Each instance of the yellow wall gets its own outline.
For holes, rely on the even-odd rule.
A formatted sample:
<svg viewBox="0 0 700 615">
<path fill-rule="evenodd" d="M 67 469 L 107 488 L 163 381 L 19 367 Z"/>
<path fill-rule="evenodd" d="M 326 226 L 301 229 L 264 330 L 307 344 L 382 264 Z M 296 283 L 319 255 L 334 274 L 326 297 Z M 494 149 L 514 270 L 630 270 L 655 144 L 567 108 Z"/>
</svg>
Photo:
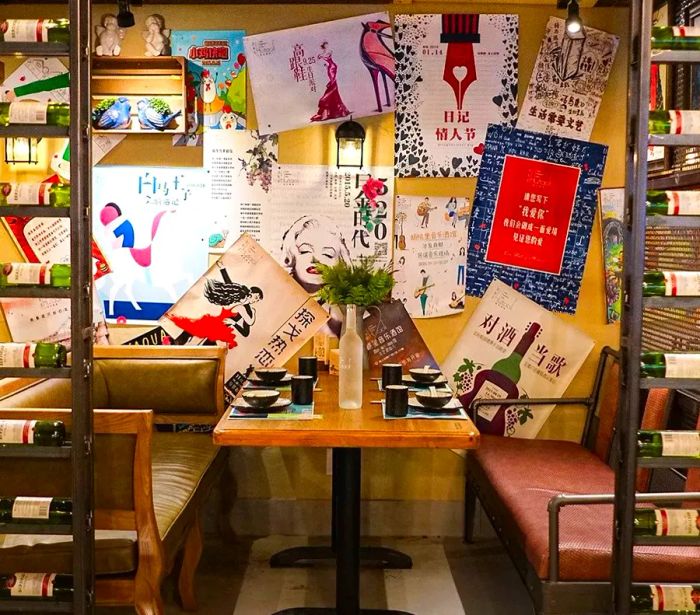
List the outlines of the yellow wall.
<svg viewBox="0 0 700 615">
<path fill-rule="evenodd" d="M 139 32 L 146 15 L 157 12 L 165 16 L 167 27 L 175 29 L 244 29 L 250 34 L 383 10 L 385 6 L 392 12 L 514 12 L 520 14 L 520 102 L 523 98 L 549 15 L 558 14 L 554 7 L 479 3 L 419 2 L 397 5 L 211 5 L 192 8 L 185 5 L 151 5 L 146 8 L 133 8 L 138 26 L 128 31 L 123 47 L 123 55 L 143 55 L 143 43 Z M 462 492 L 462 460 L 448 451 L 375 451 L 365 454 L 365 497 L 393 499 L 459 499 Z M 238 456 L 239 497 L 324 497 L 328 495 L 324 451 L 288 449 L 272 453 L 245 452 Z M 586 24 L 620 35 L 621 43 L 591 140 L 610 145 L 603 186 L 623 186 L 624 180 L 626 79 L 627 69 L 627 11 L 619 9 L 591 9 L 581 11 Z M 584 395 L 589 391 L 599 350 L 606 344 L 617 346 L 618 326 L 605 324 L 600 230 L 596 219 L 583 280 L 577 315 L 559 317 L 595 338 L 596 346 L 567 395 Z M 130 136 L 101 162 L 105 164 L 175 165 L 198 166 L 202 163 L 202 148 L 172 148 L 169 136 L 154 135 Z M 281 163 L 328 164 L 332 127 L 316 126 L 280 134 L 279 151 Z M 463 315 L 417 321 L 417 325 L 438 361 L 444 358 L 479 301 L 469 297 Z M 473 195 L 476 179 L 401 179 L 396 181 L 396 194 L 420 195 Z M 393 116 L 385 115 L 361 120 L 368 134 L 370 164 L 393 165 Z M 559 409 L 543 428 L 541 436 L 578 439 L 582 425 L 582 409 Z M 29 8 L 13 6 L 3 9 L 3 17 L 60 16 L 56 5 L 33 5 Z M 5 235 L 0 236 L 0 260 L 18 258 L 14 248 Z M 255 128 L 254 102 L 249 89 L 249 126 Z M 132 337 L 134 330 L 114 333 L 115 340 Z M 95 12 L 95 20 L 110 7 L 100 5 Z M 15 59 L 6 62 L 6 75 L 16 64 Z M 2 167 L 2 178 L 7 178 L 8 168 Z M 278 464 L 283 464 L 287 473 L 280 473 Z M 393 471 L 384 471 L 388 463 Z"/>
</svg>

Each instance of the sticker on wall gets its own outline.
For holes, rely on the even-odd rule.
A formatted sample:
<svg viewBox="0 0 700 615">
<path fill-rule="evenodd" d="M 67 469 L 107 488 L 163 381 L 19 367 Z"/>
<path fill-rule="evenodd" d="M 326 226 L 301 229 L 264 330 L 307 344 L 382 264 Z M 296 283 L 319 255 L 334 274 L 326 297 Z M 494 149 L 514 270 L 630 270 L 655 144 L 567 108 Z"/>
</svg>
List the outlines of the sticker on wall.
<svg viewBox="0 0 700 615">
<path fill-rule="evenodd" d="M 465 409 L 476 399 L 524 399 L 524 403 L 518 406 L 490 405 L 479 408 L 474 421 L 480 433 L 534 439 L 555 405 L 529 408 L 525 398 L 558 397 L 564 393 L 594 346 L 594 341 L 582 332 L 541 307 L 499 280 L 494 278 L 446 359 L 442 363 L 442 370 Z"/>
<path fill-rule="evenodd" d="M 608 323 L 618 322 L 621 317 L 621 306 L 623 259 L 623 242 L 624 230 L 623 226 L 624 206 L 624 188 L 599 189 L 600 214 L 604 271 L 604 293 L 606 305 L 606 318 Z"/>
<path fill-rule="evenodd" d="M 186 86 L 187 134 L 173 136 L 173 145 L 201 146 L 203 132 L 210 129 L 241 130 L 246 127 L 246 101 L 247 63 L 243 48 L 244 31 L 235 30 L 219 31 L 197 31 L 181 30 L 172 32 L 171 39 L 172 55 L 185 57 L 187 61 Z"/>
<path fill-rule="evenodd" d="M 471 216 L 467 257 L 467 294 L 481 296 L 495 277 L 517 289 L 547 309 L 570 313 L 575 312 L 597 203 L 597 190 L 601 183 L 608 146 L 493 125 L 489 128 Z"/>
<path fill-rule="evenodd" d="M 421 197 L 397 196 L 395 209 L 394 272 L 395 285 L 391 297 L 403 303 L 411 317 L 418 318 L 445 316 L 461 312 L 464 308 L 466 264 L 467 230 L 469 222 L 470 207 L 468 198 L 429 196 Z"/>
<path fill-rule="evenodd" d="M 395 66 L 392 31 L 388 13 L 382 12 L 245 37 L 244 43 L 249 64 L 259 129 L 263 133 L 278 132 L 326 122 L 368 116 L 394 111 Z"/>
<path fill-rule="evenodd" d="M 512 14 L 419 14 L 395 16 L 398 84 L 396 96 L 395 162 L 397 177 L 468 177 L 477 175 L 483 151 L 487 126 L 492 123 L 514 126 L 517 115 L 518 60 L 518 39 L 519 17 Z"/>
<path fill-rule="evenodd" d="M 102 301 L 108 322 L 131 324 L 157 321 L 168 308 L 179 299 L 207 268 L 207 241 L 210 228 L 209 188 L 207 170 L 196 168 L 103 166 L 93 170 L 93 236 L 104 253 L 112 271 L 96 282 L 96 289 Z"/>
<path fill-rule="evenodd" d="M 589 140 L 617 50 L 619 37 L 587 26 L 583 28 L 581 37 L 571 38 L 565 32 L 565 20 L 555 17 L 550 17 L 536 61 L 517 124 L 520 129 L 543 132 L 576 139 Z"/>
</svg>

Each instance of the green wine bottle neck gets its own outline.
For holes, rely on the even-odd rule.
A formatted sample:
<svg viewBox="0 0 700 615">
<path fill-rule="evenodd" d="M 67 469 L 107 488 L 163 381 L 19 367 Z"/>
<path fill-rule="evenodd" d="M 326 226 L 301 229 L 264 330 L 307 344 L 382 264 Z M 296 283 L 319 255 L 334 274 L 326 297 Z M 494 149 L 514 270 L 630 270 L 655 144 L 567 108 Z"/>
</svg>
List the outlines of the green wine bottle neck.
<svg viewBox="0 0 700 615">
<path fill-rule="evenodd" d="M 33 444 L 41 446 L 62 446 L 66 438 L 66 431 L 64 423 L 60 421 L 25 420 L 13 419 L 2 419 L 0 422 L 0 444 Z"/>
</svg>

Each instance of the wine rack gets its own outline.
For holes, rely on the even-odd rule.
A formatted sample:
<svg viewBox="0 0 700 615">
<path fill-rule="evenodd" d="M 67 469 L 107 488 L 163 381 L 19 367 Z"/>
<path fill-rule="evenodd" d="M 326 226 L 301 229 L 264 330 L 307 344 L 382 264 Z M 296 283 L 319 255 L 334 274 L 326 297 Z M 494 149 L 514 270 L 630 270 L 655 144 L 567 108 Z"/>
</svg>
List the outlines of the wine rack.
<svg viewBox="0 0 700 615">
<path fill-rule="evenodd" d="M 650 502 L 662 495 L 664 499 L 680 502 L 698 497 L 697 493 L 636 495 L 635 490 L 636 468 L 677 468 L 700 467 L 700 459 L 687 457 L 637 457 L 637 430 L 640 423 L 640 400 L 643 389 L 662 388 L 700 388 L 700 378 L 642 378 L 640 372 L 642 345 L 642 322 L 644 309 L 700 309 L 700 297 L 642 297 L 642 283 L 645 266 L 646 227 L 700 228 L 700 216 L 646 216 L 645 207 L 648 177 L 647 154 L 649 145 L 669 147 L 700 145 L 700 135 L 650 135 L 648 129 L 650 90 L 650 67 L 651 63 L 680 64 L 700 63 L 700 51 L 651 51 L 651 32 L 653 0 L 630 2 L 630 46 L 625 214 L 626 233 L 624 246 L 623 305 L 621 324 L 621 404 L 617 419 L 619 464 L 616 469 L 614 505 L 615 521 L 613 536 L 613 587 L 611 612 L 620 615 L 628 615 L 631 611 L 633 552 L 635 545 L 700 545 L 700 537 L 640 537 L 634 535 L 634 516 L 636 503 L 646 501 Z"/>
<path fill-rule="evenodd" d="M 0 207 L 0 216 L 70 217 L 71 227 L 70 246 L 71 274 L 71 289 L 49 288 L 0 288 L 0 297 L 66 298 L 71 300 L 71 367 L 54 369 L 48 368 L 23 369 L 19 368 L 0 368 L 0 377 L 70 378 L 72 391 L 71 442 L 67 445 L 56 447 L 21 445 L 0 445 L 0 458 L 36 458 L 49 460 L 70 458 L 72 471 L 72 525 L 13 523 L 0 524 L 0 533 L 35 534 L 72 534 L 73 567 L 73 602 L 46 600 L 16 600 L 0 601 L 0 612 L 45 613 L 62 612 L 83 615 L 94 612 L 93 446 L 92 365 L 92 262 L 89 241 L 83 240 L 91 235 L 90 205 L 91 201 L 90 54 L 91 42 L 91 2 L 87 0 L 67 0 L 71 37 L 69 45 L 54 43 L 0 43 L 0 56 L 62 56 L 70 58 L 70 127 L 39 125 L 12 125 L 0 128 L 0 138 L 17 136 L 34 137 L 70 137 L 71 204 L 69 209 L 26 205 Z"/>
</svg>

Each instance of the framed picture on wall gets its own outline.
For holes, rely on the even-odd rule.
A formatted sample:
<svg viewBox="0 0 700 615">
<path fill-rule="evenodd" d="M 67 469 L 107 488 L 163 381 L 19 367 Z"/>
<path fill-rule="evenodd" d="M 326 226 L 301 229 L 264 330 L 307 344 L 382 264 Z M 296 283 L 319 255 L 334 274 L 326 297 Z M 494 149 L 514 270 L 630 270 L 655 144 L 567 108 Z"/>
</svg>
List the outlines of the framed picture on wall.
<svg viewBox="0 0 700 615">
<path fill-rule="evenodd" d="M 649 110 L 653 111 L 668 108 L 670 90 L 669 85 L 670 74 L 667 64 L 652 64 L 650 71 L 650 91 Z M 647 157 L 649 172 L 660 172 L 670 168 L 670 149 L 660 146 L 649 146 Z M 667 26 L 671 23 L 669 1 L 656 1 L 654 7 L 654 11 L 652 15 L 652 26 Z M 697 93 L 700 97 L 700 89 Z"/>
</svg>

